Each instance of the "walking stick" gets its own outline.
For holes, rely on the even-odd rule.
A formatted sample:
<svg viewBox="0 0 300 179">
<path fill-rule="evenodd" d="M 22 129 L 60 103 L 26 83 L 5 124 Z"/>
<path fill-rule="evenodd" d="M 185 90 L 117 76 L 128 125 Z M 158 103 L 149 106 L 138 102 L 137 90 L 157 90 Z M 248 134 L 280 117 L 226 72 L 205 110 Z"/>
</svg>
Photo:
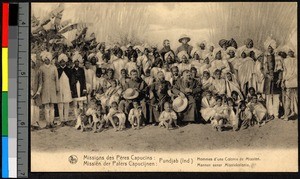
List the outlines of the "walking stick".
<svg viewBox="0 0 300 179">
<path fill-rule="evenodd" d="M 274 81 L 272 79 L 271 84 L 271 97 L 272 107 L 273 105 L 273 91 Z"/>
</svg>

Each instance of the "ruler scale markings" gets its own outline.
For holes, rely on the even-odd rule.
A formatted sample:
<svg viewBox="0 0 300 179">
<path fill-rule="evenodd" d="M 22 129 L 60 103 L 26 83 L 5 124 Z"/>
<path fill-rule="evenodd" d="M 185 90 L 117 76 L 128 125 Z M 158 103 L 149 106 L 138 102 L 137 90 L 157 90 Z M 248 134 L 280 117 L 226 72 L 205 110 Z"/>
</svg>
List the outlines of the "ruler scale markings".
<svg viewBox="0 0 300 179">
<path fill-rule="evenodd" d="M 28 177 L 28 130 L 29 121 L 28 116 L 28 109 L 29 111 L 28 102 L 28 87 L 29 83 L 28 78 L 29 72 L 28 67 L 29 61 L 28 56 L 29 58 L 29 48 L 28 44 L 29 38 L 28 34 L 29 32 L 29 26 L 28 28 L 29 22 L 29 4 L 19 2 L 19 25 L 18 23 L 19 30 L 18 35 L 19 33 L 18 42 L 19 43 L 18 50 L 18 65 L 17 69 L 18 73 L 18 88 L 17 93 L 18 93 L 17 97 L 18 103 L 17 111 L 18 125 L 17 129 L 18 129 L 18 159 L 17 176 L 21 178 Z"/>
</svg>

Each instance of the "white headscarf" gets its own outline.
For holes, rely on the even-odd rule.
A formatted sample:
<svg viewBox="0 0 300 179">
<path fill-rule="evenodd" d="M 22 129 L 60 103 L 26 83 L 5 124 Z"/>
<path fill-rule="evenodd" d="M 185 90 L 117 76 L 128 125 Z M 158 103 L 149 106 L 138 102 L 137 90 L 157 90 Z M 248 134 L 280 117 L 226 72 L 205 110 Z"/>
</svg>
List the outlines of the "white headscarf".
<svg viewBox="0 0 300 179">
<path fill-rule="evenodd" d="M 218 47 L 219 48 L 215 48 L 213 51 L 213 57 L 214 59 L 216 55 L 220 50 L 222 58 L 225 58 L 226 56 L 225 52 L 222 48 Z"/>
<path fill-rule="evenodd" d="M 177 55 L 180 61 L 182 62 L 184 60 L 182 59 L 184 55 L 185 56 L 188 58 L 189 56 L 187 52 L 188 51 L 182 51 L 177 54 Z"/>
<path fill-rule="evenodd" d="M 226 49 L 226 53 L 229 53 L 229 51 L 233 51 L 236 52 L 236 49 L 233 47 L 229 47 Z"/>
</svg>

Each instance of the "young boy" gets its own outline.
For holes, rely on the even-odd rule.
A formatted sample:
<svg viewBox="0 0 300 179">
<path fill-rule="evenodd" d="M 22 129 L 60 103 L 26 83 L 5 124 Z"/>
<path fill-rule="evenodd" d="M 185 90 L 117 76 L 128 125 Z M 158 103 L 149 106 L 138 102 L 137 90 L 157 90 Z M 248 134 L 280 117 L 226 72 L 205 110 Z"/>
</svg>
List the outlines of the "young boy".
<svg viewBox="0 0 300 179">
<path fill-rule="evenodd" d="M 251 125 L 252 115 L 251 111 L 250 110 L 247 106 L 245 101 L 241 101 L 239 106 L 238 117 L 239 121 L 239 125 L 241 129 L 246 129 Z"/>
<path fill-rule="evenodd" d="M 233 130 L 233 131 L 237 131 L 238 129 L 238 123 L 237 110 L 234 102 L 232 98 L 227 98 L 228 114 L 229 112 L 228 119 L 230 121 L 228 121 L 231 126 Z"/>
<path fill-rule="evenodd" d="M 255 94 L 253 95 L 252 96 L 251 102 L 248 105 L 248 106 L 250 110 L 253 114 L 256 121 L 257 122 L 258 122 L 259 127 L 263 126 L 265 123 L 265 121 L 264 121 L 266 117 L 267 113 L 267 110 L 258 100 L 257 94 L 256 96 Z"/>
<path fill-rule="evenodd" d="M 215 72 L 215 78 L 212 83 L 212 85 L 214 88 L 214 90 L 213 90 L 215 94 L 222 95 L 226 94 L 225 93 L 226 87 L 225 79 L 221 78 L 222 71 L 218 69 L 216 69 Z"/>
<path fill-rule="evenodd" d="M 202 98 L 201 107 L 200 114 L 201 112 L 202 118 L 206 121 L 204 122 L 209 122 L 213 117 L 215 113 L 213 106 L 214 107 L 216 103 L 215 99 L 212 95 L 211 91 L 206 91 L 206 95 Z"/>
<path fill-rule="evenodd" d="M 228 113 L 228 112 L 227 108 L 223 106 L 223 100 L 221 96 L 217 96 L 216 99 L 216 105 L 214 106 L 215 114 L 213 117 L 212 123 L 213 129 L 217 130 L 215 131 L 219 131 L 221 132 L 222 130 L 224 119 L 227 119 Z"/>
<path fill-rule="evenodd" d="M 120 82 L 120 84 L 123 90 L 125 90 L 125 84 L 129 82 L 130 78 L 128 75 L 127 71 L 125 71 L 127 70 L 123 68 L 122 70 L 121 68 L 121 76 L 119 80 Z"/>
<path fill-rule="evenodd" d="M 141 106 L 140 106 L 138 101 L 133 101 L 133 107 L 130 111 L 129 114 L 128 119 L 133 129 L 140 129 L 140 127 L 142 120 L 142 111 Z"/>
<path fill-rule="evenodd" d="M 207 70 L 203 72 L 203 76 L 201 82 L 202 80 L 202 89 L 205 91 L 207 91 L 212 88 L 213 79 L 210 75 L 209 71 Z"/>
<path fill-rule="evenodd" d="M 151 75 L 151 71 L 152 70 L 148 69 L 145 71 L 145 75 L 142 76 L 142 79 L 146 82 L 147 86 L 149 86 L 153 84 L 154 80 L 154 79 Z"/>
<path fill-rule="evenodd" d="M 94 101 L 90 101 L 90 106 L 86 112 L 85 115 L 88 116 L 89 123 L 92 128 L 93 126 L 93 131 L 95 134 L 98 130 L 98 124 L 100 124 L 100 129 L 102 128 L 104 124 L 104 120 L 101 119 L 101 115 L 97 115 L 100 113 L 101 113 L 101 105 L 97 105 Z"/>
<path fill-rule="evenodd" d="M 86 129 L 88 124 L 89 124 L 88 118 L 85 114 L 85 110 L 82 108 L 81 107 L 78 111 L 78 116 L 76 116 L 76 124 L 74 128 L 78 130 L 80 127 L 81 132 L 82 132 Z"/>
<path fill-rule="evenodd" d="M 104 116 L 104 118 L 106 121 L 107 123 L 109 120 L 116 132 L 117 131 L 125 129 L 125 123 L 126 117 L 124 113 L 120 110 L 118 110 L 118 106 L 117 102 L 112 102 L 111 105 L 110 109 L 108 114 Z M 118 127 L 116 126 L 118 123 Z"/>
<path fill-rule="evenodd" d="M 177 124 L 177 116 L 175 112 L 171 109 L 171 104 L 169 102 L 165 102 L 164 105 L 164 111 L 160 114 L 159 119 L 160 122 L 159 125 L 161 127 L 165 126 L 167 129 L 172 129 L 172 125 L 174 122 L 175 127 L 180 127 Z"/>
</svg>

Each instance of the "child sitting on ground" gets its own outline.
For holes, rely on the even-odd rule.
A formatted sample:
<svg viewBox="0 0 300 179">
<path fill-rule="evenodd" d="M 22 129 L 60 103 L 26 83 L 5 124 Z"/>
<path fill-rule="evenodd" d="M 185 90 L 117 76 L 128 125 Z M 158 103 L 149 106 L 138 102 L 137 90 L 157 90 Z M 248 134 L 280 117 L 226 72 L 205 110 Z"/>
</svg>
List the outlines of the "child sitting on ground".
<svg viewBox="0 0 300 179">
<path fill-rule="evenodd" d="M 86 111 L 86 106 L 84 106 L 82 110 L 81 108 L 77 117 L 76 126 L 75 124 L 75 129 L 80 129 L 82 133 L 83 132 L 88 129 L 91 129 L 94 125 L 94 132 L 96 132 L 96 126 L 95 124 L 100 120 L 95 118 L 97 118 L 95 114 L 96 114 L 96 109 L 95 111 L 96 106 L 94 102 L 95 101 L 90 101 L 90 106 Z"/>
<path fill-rule="evenodd" d="M 206 122 L 210 122 L 210 121 L 214 115 L 215 113 L 214 108 L 212 107 L 214 107 L 216 102 L 214 97 L 213 96 L 211 91 L 206 91 L 206 93 L 202 99 L 201 104 L 201 108 L 200 112 L 202 116 L 202 117 L 205 121 Z"/>
<path fill-rule="evenodd" d="M 223 100 L 221 96 L 217 96 L 216 99 L 216 105 L 214 106 L 215 114 L 213 117 L 212 121 L 211 121 L 213 129 L 214 129 L 221 132 L 223 129 L 222 130 L 224 120 L 227 120 L 228 114 L 228 109 L 227 107 L 223 105 Z"/>
<path fill-rule="evenodd" d="M 256 94 L 254 93 L 256 93 L 254 88 L 252 87 L 251 86 L 248 90 L 247 99 L 246 97 L 246 102 L 251 102 L 252 96 Z"/>
<path fill-rule="evenodd" d="M 105 123 L 105 121 L 101 115 L 102 109 L 101 103 L 97 103 L 93 101 L 90 102 L 90 107 L 88 109 L 85 114 L 88 118 L 90 126 L 91 127 L 93 127 L 93 132 L 95 133 L 99 132 Z"/>
<path fill-rule="evenodd" d="M 267 115 L 267 110 L 263 105 L 262 103 L 258 101 L 258 96 L 254 94 L 252 97 L 252 99 L 250 103 L 248 103 L 248 106 L 254 117 L 255 122 L 257 122 L 259 126 L 260 127 L 264 125 L 265 124 L 265 120 Z"/>
<path fill-rule="evenodd" d="M 109 112 L 108 114 L 104 116 L 104 118 L 106 121 L 107 123 L 109 120 L 115 130 L 116 131 L 125 129 L 125 125 L 126 117 L 124 113 L 120 110 L 118 110 L 118 105 L 116 101 L 112 102 L 110 107 Z M 118 128 L 117 126 L 118 124 Z"/>
<path fill-rule="evenodd" d="M 86 128 L 90 128 L 90 126 L 88 118 L 85 114 L 85 110 L 80 108 L 79 111 L 77 118 L 76 125 L 75 124 L 75 129 L 79 130 L 79 129 L 83 132 Z"/>
<path fill-rule="evenodd" d="M 245 101 L 241 101 L 239 105 L 238 114 L 239 123 L 239 127 L 242 129 L 247 129 L 251 124 L 252 118 L 252 114 L 250 110 L 247 106 Z"/>
<path fill-rule="evenodd" d="M 133 107 L 130 111 L 128 117 L 128 119 L 132 127 L 132 129 L 140 129 L 140 127 L 142 120 L 142 111 L 141 106 L 140 106 L 138 101 L 133 101 Z"/>
<path fill-rule="evenodd" d="M 175 127 L 180 127 L 177 124 L 177 116 L 175 112 L 171 109 L 171 104 L 169 102 L 165 102 L 164 105 L 164 111 L 160 114 L 159 119 L 160 123 L 159 124 L 160 127 L 166 127 L 168 129 L 172 129 L 172 125 L 174 122 Z"/>
<path fill-rule="evenodd" d="M 233 131 L 237 131 L 238 129 L 238 124 L 237 109 L 234 102 L 232 98 L 228 98 L 227 100 L 228 110 L 228 124 L 232 127 Z"/>
</svg>

